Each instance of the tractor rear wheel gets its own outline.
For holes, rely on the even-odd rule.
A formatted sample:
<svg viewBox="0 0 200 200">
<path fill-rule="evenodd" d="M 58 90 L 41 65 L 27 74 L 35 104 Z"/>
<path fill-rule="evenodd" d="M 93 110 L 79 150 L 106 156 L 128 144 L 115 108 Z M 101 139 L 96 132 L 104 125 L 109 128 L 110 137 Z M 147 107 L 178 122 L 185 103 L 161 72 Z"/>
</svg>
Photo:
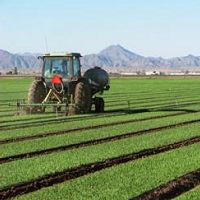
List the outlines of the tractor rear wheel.
<svg viewBox="0 0 200 200">
<path fill-rule="evenodd" d="M 99 97 L 98 96 L 95 100 L 95 112 L 99 113 L 104 112 L 104 102 L 103 98 Z"/>
<path fill-rule="evenodd" d="M 86 83 L 82 82 L 78 82 L 80 83 L 77 83 L 75 90 L 74 96 L 75 108 L 74 112 L 75 114 L 86 113 L 90 113 L 91 111 L 91 90 L 90 86 Z"/>
<path fill-rule="evenodd" d="M 43 103 L 41 102 L 45 99 L 46 95 L 46 90 L 45 86 L 42 81 L 39 81 L 35 80 L 31 85 L 29 89 L 28 98 L 28 104 Z M 30 106 L 29 108 L 29 112 L 32 113 L 43 113 L 45 111 L 45 107 L 43 106 Z"/>
</svg>

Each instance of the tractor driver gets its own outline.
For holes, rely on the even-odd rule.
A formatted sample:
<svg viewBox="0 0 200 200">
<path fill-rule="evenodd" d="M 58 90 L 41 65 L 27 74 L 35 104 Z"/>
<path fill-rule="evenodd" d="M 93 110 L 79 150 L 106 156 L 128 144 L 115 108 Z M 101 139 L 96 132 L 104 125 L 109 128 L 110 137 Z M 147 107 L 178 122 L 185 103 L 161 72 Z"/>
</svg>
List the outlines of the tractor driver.
<svg viewBox="0 0 200 200">
<path fill-rule="evenodd" d="M 68 75 L 67 60 L 59 60 L 59 65 L 55 66 L 52 71 L 54 72 L 52 73 L 57 73 L 63 75 Z"/>
<path fill-rule="evenodd" d="M 63 60 L 62 63 L 58 68 L 59 71 L 63 74 L 67 76 L 68 74 L 68 64 L 67 60 Z"/>
<path fill-rule="evenodd" d="M 57 69 L 59 74 L 63 74 L 64 72 L 64 65 L 62 64 L 60 64 Z"/>
</svg>

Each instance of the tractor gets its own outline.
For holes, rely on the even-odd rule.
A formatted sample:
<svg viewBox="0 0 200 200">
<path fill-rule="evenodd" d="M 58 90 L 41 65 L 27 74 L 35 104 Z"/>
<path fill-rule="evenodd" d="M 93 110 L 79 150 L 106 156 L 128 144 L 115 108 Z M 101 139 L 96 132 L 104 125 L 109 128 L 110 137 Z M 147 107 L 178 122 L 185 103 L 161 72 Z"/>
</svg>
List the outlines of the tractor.
<svg viewBox="0 0 200 200">
<path fill-rule="evenodd" d="M 27 113 L 44 113 L 47 106 L 52 106 L 53 111 L 57 110 L 60 111 L 62 106 L 65 106 L 67 114 L 71 114 L 90 113 L 92 105 L 93 103 L 95 106 L 95 112 L 104 112 L 104 102 L 103 98 L 94 96 L 98 93 L 102 94 L 105 90 L 109 90 L 110 87 L 109 82 L 109 77 L 106 71 L 97 66 L 86 71 L 82 77 L 81 72 L 81 67 L 80 60 L 81 54 L 77 53 L 47 53 L 43 56 L 38 57 L 42 62 L 42 77 L 36 77 L 32 84 L 30 86 L 28 94 L 28 101 L 26 109 Z"/>
</svg>

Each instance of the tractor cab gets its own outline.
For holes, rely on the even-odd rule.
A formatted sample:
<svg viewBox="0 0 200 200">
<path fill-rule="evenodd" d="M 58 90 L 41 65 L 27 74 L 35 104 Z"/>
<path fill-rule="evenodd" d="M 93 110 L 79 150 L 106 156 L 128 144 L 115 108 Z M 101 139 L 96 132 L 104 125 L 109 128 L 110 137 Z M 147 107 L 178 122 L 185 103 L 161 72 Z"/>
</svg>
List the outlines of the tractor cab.
<svg viewBox="0 0 200 200">
<path fill-rule="evenodd" d="M 56 75 L 63 79 L 71 79 L 76 77 L 78 79 L 80 76 L 81 78 L 81 70 L 80 59 L 81 55 L 78 53 L 47 53 L 42 57 L 43 61 L 43 65 L 42 76 L 44 79 L 51 79 Z"/>
</svg>

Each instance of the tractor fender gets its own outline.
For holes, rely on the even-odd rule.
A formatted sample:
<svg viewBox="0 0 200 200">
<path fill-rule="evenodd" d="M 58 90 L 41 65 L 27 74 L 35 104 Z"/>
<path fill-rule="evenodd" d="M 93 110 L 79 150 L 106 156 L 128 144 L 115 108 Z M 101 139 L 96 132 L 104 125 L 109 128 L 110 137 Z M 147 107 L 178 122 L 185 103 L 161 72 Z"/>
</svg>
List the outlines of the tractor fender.
<svg viewBox="0 0 200 200">
<path fill-rule="evenodd" d="M 40 81 L 44 83 L 45 81 L 46 80 L 42 77 L 39 76 L 35 77 L 36 82 L 37 81 Z"/>
</svg>

